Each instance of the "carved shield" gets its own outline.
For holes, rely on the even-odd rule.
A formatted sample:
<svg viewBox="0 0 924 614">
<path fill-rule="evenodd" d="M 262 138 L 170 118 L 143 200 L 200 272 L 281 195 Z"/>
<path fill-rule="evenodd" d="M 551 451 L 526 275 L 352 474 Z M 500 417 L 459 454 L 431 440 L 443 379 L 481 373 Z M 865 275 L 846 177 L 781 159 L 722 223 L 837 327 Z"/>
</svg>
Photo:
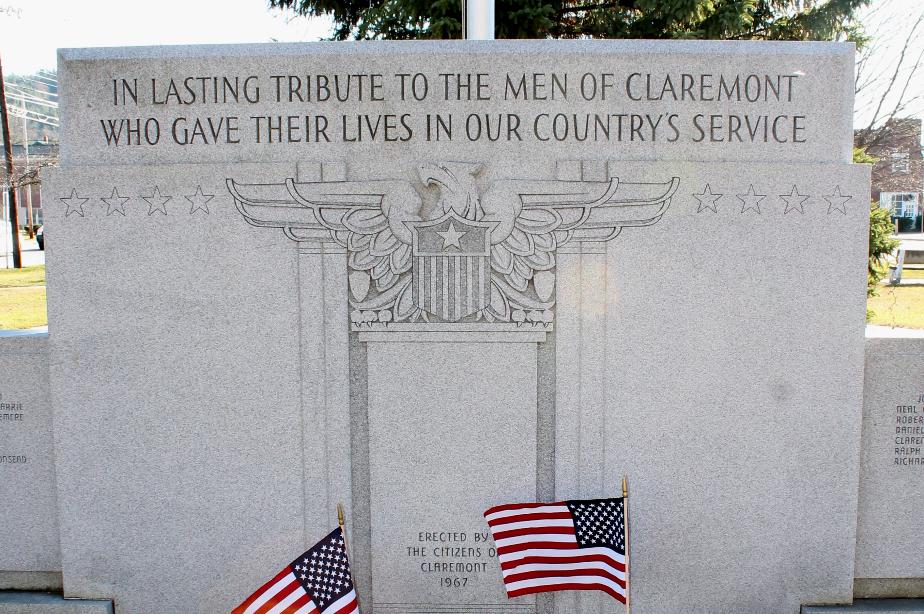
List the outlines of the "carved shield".
<svg viewBox="0 0 924 614">
<path fill-rule="evenodd" d="M 413 278 L 412 283 L 413 299 L 417 307 L 448 322 L 454 322 L 473 314 L 487 306 L 490 298 L 490 233 L 497 223 L 468 221 L 450 210 L 437 220 L 406 223 L 412 233 Z"/>
</svg>

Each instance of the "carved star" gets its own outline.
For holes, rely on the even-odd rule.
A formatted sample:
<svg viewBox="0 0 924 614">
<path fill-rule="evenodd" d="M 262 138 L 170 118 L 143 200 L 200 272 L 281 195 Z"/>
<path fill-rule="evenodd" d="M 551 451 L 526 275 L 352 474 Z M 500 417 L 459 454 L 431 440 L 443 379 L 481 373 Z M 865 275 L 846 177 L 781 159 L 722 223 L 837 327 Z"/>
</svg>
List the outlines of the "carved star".
<svg viewBox="0 0 924 614">
<path fill-rule="evenodd" d="M 722 194 L 713 193 L 709 184 L 707 183 L 702 193 L 700 194 L 693 194 L 693 197 L 697 199 L 699 203 L 697 210 L 697 214 L 705 210 L 710 210 L 714 213 L 717 213 L 717 200 L 722 197 Z"/>
<path fill-rule="evenodd" d="M 77 193 L 77 189 L 73 189 L 69 197 L 61 197 L 60 199 L 67 207 L 65 217 L 67 217 L 72 213 L 77 213 L 79 216 L 84 217 L 83 205 L 90 199 L 88 198 L 80 198 Z"/>
<path fill-rule="evenodd" d="M 125 203 L 131 198 L 127 197 L 123 197 L 118 194 L 117 190 L 114 186 L 110 197 L 101 199 L 107 206 L 107 216 L 115 212 L 117 212 L 125 216 L 126 214 L 124 208 Z"/>
<path fill-rule="evenodd" d="M 155 211 L 159 211 L 165 215 L 167 215 L 165 204 L 173 197 L 169 196 L 165 196 L 160 193 L 159 187 L 155 186 L 152 195 L 147 197 L 143 196 L 141 197 L 149 203 L 149 209 L 148 216 L 152 215 Z"/>
<path fill-rule="evenodd" d="M 760 214 L 759 204 L 767 195 L 757 195 L 754 189 L 753 184 L 751 184 L 746 194 L 741 194 L 737 195 L 738 199 L 742 201 L 742 206 L 741 213 L 743 214 L 752 208 L 756 213 Z"/>
<path fill-rule="evenodd" d="M 444 231 L 435 232 L 443 238 L 443 250 L 445 250 L 449 247 L 454 246 L 461 250 L 460 239 L 468 232 L 460 232 L 455 229 L 454 223 L 450 220 L 450 225 L 448 229 Z"/>
<path fill-rule="evenodd" d="M 203 211 L 207 214 L 209 214 L 209 210 L 207 206 L 207 203 L 214 198 L 214 195 L 204 195 L 201 186 L 197 186 L 196 192 L 192 195 L 188 196 L 184 196 L 192 205 L 190 209 L 190 214 L 192 214 L 199 210 Z"/>
<path fill-rule="evenodd" d="M 848 196 L 842 195 L 840 187 L 836 186 L 833 194 L 823 197 L 829 204 L 827 212 L 829 214 L 834 210 L 839 211 L 845 215 L 847 214 L 846 205 L 847 202 L 852 199 L 852 196 Z"/>
<path fill-rule="evenodd" d="M 804 214 L 803 204 L 809 197 L 806 195 L 802 195 L 798 193 L 797 187 L 793 184 L 791 193 L 787 195 L 782 195 L 778 196 L 785 202 L 785 206 L 784 215 L 792 211 L 797 211 Z"/>
</svg>

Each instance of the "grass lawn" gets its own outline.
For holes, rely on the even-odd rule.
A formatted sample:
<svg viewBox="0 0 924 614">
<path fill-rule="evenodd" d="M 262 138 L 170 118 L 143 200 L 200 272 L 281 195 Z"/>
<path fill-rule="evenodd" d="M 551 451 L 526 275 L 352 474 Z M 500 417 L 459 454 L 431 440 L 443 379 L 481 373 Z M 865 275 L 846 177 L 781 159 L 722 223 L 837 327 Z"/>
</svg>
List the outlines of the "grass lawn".
<svg viewBox="0 0 924 614">
<path fill-rule="evenodd" d="M 924 269 L 915 269 L 903 268 L 902 279 L 924 279 Z"/>
<path fill-rule="evenodd" d="M 0 288 L 41 285 L 45 285 L 45 265 L 25 267 L 21 269 L 0 269 Z"/>
<path fill-rule="evenodd" d="M 0 270 L 0 329 L 21 329 L 47 325 L 45 278 L 45 266 L 34 266 L 21 269 L 6 269 Z"/>
<path fill-rule="evenodd" d="M 924 286 L 915 286 L 893 287 L 883 286 L 878 289 L 879 296 L 873 297 L 868 300 L 868 308 L 874 310 L 874 315 L 870 323 L 898 327 L 924 329 Z"/>
</svg>

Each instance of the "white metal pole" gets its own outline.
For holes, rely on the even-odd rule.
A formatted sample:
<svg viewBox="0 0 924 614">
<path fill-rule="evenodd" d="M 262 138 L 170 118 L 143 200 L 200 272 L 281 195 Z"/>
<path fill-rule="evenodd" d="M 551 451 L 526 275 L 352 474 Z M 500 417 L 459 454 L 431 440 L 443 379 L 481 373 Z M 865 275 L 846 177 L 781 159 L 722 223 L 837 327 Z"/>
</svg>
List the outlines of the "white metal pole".
<svg viewBox="0 0 924 614">
<path fill-rule="evenodd" d="M 34 225 L 33 217 L 32 194 L 32 185 L 29 183 L 24 186 L 25 197 L 27 209 L 27 233 L 30 238 L 34 238 L 34 233 L 33 229 Z M 27 129 L 28 117 L 25 98 L 22 99 L 23 119 L 23 140 L 25 159 L 25 172 L 28 173 L 30 161 L 28 135 Z"/>
<path fill-rule="evenodd" d="M 466 5 L 465 18 L 466 22 L 465 27 L 465 32 L 467 40 L 494 40 L 495 18 L 495 4 L 494 0 L 465 0 Z"/>
<path fill-rule="evenodd" d="M 3 236 L 2 244 L 3 268 L 10 268 L 10 263 L 11 251 L 9 243 L 9 237 L 10 233 L 8 228 L 7 211 L 8 205 L 7 201 L 8 197 L 8 192 L 5 185 L 0 185 L 2 189 L 2 198 L 0 198 L 2 202 L 2 211 L 0 211 L 0 232 Z"/>
</svg>

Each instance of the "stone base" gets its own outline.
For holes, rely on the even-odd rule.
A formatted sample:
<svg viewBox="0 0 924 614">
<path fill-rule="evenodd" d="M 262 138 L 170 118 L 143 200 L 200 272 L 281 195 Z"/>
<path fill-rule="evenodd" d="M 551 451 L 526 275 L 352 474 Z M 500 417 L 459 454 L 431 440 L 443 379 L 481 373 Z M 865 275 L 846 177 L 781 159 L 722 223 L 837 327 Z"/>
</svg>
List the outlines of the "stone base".
<svg viewBox="0 0 924 614">
<path fill-rule="evenodd" d="M 924 599 L 924 578 L 855 578 L 854 583 L 854 600 L 864 600 L 903 599 L 907 600 L 914 599 Z"/>
<path fill-rule="evenodd" d="M 0 592 L 0 614 L 114 614 L 113 606 L 110 600 L 93 600 L 65 599 L 59 595 L 33 592 Z"/>
<path fill-rule="evenodd" d="M 917 613 L 924 614 L 924 599 L 883 599 L 881 600 L 855 600 L 853 605 L 823 606 L 803 606 L 800 614 L 902 614 Z"/>
</svg>

